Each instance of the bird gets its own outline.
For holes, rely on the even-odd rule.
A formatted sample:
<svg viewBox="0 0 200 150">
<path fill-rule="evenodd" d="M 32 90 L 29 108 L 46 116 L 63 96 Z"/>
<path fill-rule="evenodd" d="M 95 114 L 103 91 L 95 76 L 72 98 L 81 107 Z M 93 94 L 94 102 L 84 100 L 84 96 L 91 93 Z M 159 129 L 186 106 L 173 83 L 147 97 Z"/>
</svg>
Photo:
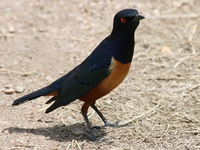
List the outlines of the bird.
<svg viewBox="0 0 200 150">
<path fill-rule="evenodd" d="M 107 120 L 96 106 L 95 103 L 98 99 L 106 95 L 120 84 L 128 74 L 131 64 L 134 51 L 135 41 L 134 34 L 135 36 L 135 31 L 139 24 L 141 19 L 145 18 L 144 16 L 140 15 L 136 9 L 129 8 L 121 10 L 115 14 L 113 21 L 113 27 L 111 32 L 91 53 L 85 60 L 73 69 L 49 85 L 26 95 L 19 98 L 13 101 L 12 105 L 18 105 L 23 103 L 37 98 L 41 96 L 53 96 L 45 104 L 54 103 L 46 110 L 45 114 L 51 112 L 61 106 L 65 106 L 78 99 L 79 100 L 84 102 L 81 109 L 81 112 L 89 130 L 89 136 L 91 140 L 95 141 L 99 140 L 95 135 L 92 130 L 92 128 L 87 115 L 89 107 L 92 107 L 102 120 L 106 126 L 119 126 L 117 122 L 111 123 Z"/>
</svg>

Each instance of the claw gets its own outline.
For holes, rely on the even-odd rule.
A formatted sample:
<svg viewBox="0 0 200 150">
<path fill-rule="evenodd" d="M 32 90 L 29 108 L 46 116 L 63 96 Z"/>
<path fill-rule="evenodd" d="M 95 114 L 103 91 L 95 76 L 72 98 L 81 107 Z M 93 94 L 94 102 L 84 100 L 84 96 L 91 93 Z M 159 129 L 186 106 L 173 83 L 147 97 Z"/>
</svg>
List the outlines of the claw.
<svg viewBox="0 0 200 150">
<path fill-rule="evenodd" d="M 98 142 L 100 140 L 94 135 L 89 135 L 87 134 L 85 135 L 87 139 L 91 141 L 95 141 Z"/>
<path fill-rule="evenodd" d="M 93 141 L 99 143 L 105 143 L 110 144 L 115 142 L 112 141 L 108 141 L 108 139 L 103 139 L 101 140 L 96 137 L 97 136 L 91 135 L 85 134 L 87 135 L 85 135 L 88 140 Z"/>
<path fill-rule="evenodd" d="M 128 124 L 129 123 L 119 125 L 120 120 L 119 122 L 119 120 L 114 123 L 110 123 L 110 122 L 106 120 L 105 125 L 101 126 L 94 126 L 91 128 L 103 129 L 101 128 L 111 127 L 115 127 L 115 128 L 127 126 Z"/>
</svg>

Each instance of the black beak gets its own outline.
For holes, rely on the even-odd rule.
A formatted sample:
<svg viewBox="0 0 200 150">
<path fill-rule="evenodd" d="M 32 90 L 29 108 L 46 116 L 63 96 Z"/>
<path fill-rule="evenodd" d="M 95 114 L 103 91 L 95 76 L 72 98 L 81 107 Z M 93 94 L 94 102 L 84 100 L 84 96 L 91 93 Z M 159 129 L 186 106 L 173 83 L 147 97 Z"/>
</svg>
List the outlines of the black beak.
<svg viewBox="0 0 200 150">
<path fill-rule="evenodd" d="M 134 15 L 133 21 L 138 21 L 145 18 L 145 17 L 139 14 L 135 14 L 137 15 Z"/>
</svg>

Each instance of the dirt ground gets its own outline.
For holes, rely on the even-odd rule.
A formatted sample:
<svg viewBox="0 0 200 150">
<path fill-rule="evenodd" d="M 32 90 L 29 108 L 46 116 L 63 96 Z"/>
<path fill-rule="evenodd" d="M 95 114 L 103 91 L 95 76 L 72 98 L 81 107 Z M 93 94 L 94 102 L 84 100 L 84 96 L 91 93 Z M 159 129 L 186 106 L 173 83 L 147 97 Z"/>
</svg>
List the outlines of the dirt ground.
<svg viewBox="0 0 200 150">
<path fill-rule="evenodd" d="M 200 0 L 184 0 L 174 1 L 156 0 L 152 1 L 142 0 L 95 0 L 91 1 L 67 0 L 7 0 L 0 2 L 0 110 L 1 114 L 0 121 L 0 149 L 40 149 L 49 150 L 64 149 L 81 150 L 86 149 L 119 150 L 142 150 L 146 149 L 163 150 L 181 149 L 185 150 L 200 149 L 200 26 Z M 99 43 L 111 32 L 113 17 L 115 13 L 124 8 L 134 8 L 147 18 L 141 21 L 136 33 L 136 42 L 134 58 L 130 72 L 122 84 L 106 96 L 97 101 L 97 105 L 104 115 L 112 122 L 119 120 L 123 123 L 131 123 L 127 126 L 119 128 L 94 129 L 95 134 L 101 139 L 106 139 L 112 143 L 98 143 L 87 140 L 85 136 L 87 129 L 80 111 L 82 103 L 76 101 L 65 107 L 60 108 L 49 114 L 43 113 L 48 106 L 44 104 L 50 97 L 42 97 L 38 99 L 16 107 L 11 106 L 14 99 L 45 86 L 63 75 L 84 60 Z M 90 120 L 93 125 L 102 125 L 102 121 L 91 108 L 89 114 Z"/>
</svg>

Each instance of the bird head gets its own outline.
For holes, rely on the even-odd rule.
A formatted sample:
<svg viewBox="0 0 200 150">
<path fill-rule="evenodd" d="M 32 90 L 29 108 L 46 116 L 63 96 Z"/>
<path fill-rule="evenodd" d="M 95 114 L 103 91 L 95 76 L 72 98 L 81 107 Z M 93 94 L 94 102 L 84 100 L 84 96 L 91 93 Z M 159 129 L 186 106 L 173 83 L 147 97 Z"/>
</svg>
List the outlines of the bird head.
<svg viewBox="0 0 200 150">
<path fill-rule="evenodd" d="M 121 34 L 133 34 L 139 24 L 139 22 L 140 20 L 145 18 L 145 17 L 139 14 L 137 10 L 133 9 L 125 9 L 120 11 L 115 15 L 114 19 L 113 28 L 113 30 L 111 34 L 115 34 L 113 35 L 118 36 Z"/>
</svg>

